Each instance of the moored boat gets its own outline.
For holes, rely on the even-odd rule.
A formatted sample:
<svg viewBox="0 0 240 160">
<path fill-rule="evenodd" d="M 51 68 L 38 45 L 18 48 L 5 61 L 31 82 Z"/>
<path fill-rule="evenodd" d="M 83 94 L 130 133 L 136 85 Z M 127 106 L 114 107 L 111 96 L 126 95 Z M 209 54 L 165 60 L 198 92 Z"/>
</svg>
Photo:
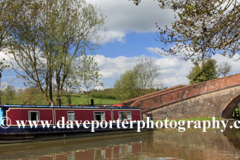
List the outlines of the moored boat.
<svg viewBox="0 0 240 160">
<path fill-rule="evenodd" d="M 137 125 L 137 121 L 141 121 L 141 109 L 134 107 L 128 107 L 124 106 L 120 107 L 108 106 L 110 107 L 96 106 L 55 106 L 25 105 L 0 105 L 0 124 L 2 124 L 0 128 L 0 142 L 4 143 L 15 142 L 21 141 L 21 142 L 34 140 L 39 139 L 50 139 L 71 137 L 80 136 L 100 135 L 105 134 L 111 134 L 114 132 L 120 132 L 124 131 L 133 130 L 136 132 Z"/>
</svg>

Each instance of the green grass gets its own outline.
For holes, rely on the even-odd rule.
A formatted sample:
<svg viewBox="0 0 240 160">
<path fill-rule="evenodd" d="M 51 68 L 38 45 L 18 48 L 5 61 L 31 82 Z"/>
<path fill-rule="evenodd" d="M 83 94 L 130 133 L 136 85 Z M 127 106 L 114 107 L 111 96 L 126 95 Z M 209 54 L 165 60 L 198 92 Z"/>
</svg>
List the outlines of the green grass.
<svg viewBox="0 0 240 160">
<path fill-rule="evenodd" d="M 78 104 L 82 105 L 86 105 L 88 104 L 88 100 L 86 95 L 72 95 L 71 98 L 72 103 L 70 104 L 74 105 L 78 105 Z M 93 99 L 94 99 L 94 104 L 102 105 L 109 104 L 115 104 L 121 102 L 120 100 L 105 99 L 95 98 L 90 98 Z M 67 97 L 63 95 L 62 98 L 62 102 L 63 100 L 64 104 L 67 104 Z M 89 99 L 89 104 L 91 104 L 91 100 Z"/>
<path fill-rule="evenodd" d="M 47 105 L 47 103 L 43 95 L 41 94 L 32 94 L 30 95 L 14 95 L 12 99 L 11 100 L 7 100 L 6 96 L 2 95 L 2 104 L 23 104 L 27 103 L 30 104 Z M 88 105 L 87 96 L 88 95 L 70 95 L 71 97 L 71 104 L 74 105 Z M 94 104 L 97 105 L 108 105 L 115 104 L 121 102 L 120 100 L 105 99 L 95 98 L 90 98 L 93 99 L 94 99 Z M 62 105 L 68 105 L 67 97 L 66 95 L 62 95 Z M 53 97 L 54 103 L 56 99 L 56 96 Z M 89 104 L 91 104 L 91 100 L 89 99 Z"/>
</svg>

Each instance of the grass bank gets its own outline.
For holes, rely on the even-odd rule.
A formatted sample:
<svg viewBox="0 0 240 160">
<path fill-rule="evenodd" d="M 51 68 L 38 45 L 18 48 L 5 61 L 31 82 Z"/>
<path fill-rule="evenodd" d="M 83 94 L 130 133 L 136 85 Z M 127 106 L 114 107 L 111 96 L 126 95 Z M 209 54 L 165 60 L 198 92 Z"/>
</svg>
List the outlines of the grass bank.
<svg viewBox="0 0 240 160">
<path fill-rule="evenodd" d="M 29 94 L 27 95 L 14 95 L 10 98 L 4 95 L 1 96 L 2 102 L 2 104 L 26 104 L 26 103 L 30 104 L 47 105 L 47 102 L 42 94 Z M 73 105 L 86 105 L 91 104 L 91 103 L 89 98 L 89 104 L 88 102 L 87 95 L 70 95 L 71 103 Z M 108 105 L 115 104 L 121 102 L 120 100 L 106 99 L 96 98 L 92 98 L 90 99 L 94 99 L 94 104 L 97 105 Z M 68 95 L 62 95 L 62 105 L 68 105 L 69 103 L 67 96 Z M 53 97 L 54 101 L 56 100 L 56 96 L 54 95 Z"/>
</svg>

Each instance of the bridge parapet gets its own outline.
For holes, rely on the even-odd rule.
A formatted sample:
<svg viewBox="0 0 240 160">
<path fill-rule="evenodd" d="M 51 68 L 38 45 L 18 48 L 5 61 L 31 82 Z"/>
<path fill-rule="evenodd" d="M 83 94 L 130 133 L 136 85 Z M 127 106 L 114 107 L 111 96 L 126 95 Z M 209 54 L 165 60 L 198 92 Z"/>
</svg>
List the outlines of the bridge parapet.
<svg viewBox="0 0 240 160">
<path fill-rule="evenodd" d="M 118 104 L 126 106 L 131 106 L 129 105 L 133 106 L 132 104 L 137 101 L 143 99 L 150 97 L 153 97 L 167 92 L 172 91 L 176 89 L 182 88 L 186 86 L 187 85 L 178 85 L 176 86 L 162 90 L 158 91 L 142 96 L 138 97 L 128 100 L 124 101 L 125 102 L 118 103 Z"/>
<path fill-rule="evenodd" d="M 192 85 L 190 85 L 183 87 L 177 88 L 163 92 L 154 95 L 154 94 L 140 98 L 140 97 L 133 102 L 130 106 L 133 106 L 141 108 L 144 110 L 148 111 L 153 109 L 157 109 L 166 106 L 166 105 L 182 101 L 191 98 L 193 98 L 200 95 L 218 91 L 221 90 L 233 87 L 240 86 L 240 74 L 235 74 L 230 76 L 229 76 L 204 82 Z"/>
</svg>

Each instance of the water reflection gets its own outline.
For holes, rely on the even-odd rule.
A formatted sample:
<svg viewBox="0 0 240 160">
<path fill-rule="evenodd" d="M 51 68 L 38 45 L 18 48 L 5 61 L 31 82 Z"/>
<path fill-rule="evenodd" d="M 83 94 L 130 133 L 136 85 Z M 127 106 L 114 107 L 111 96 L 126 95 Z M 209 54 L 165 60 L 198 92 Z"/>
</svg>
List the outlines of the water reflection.
<svg viewBox="0 0 240 160">
<path fill-rule="evenodd" d="M 109 136 L 87 137 L 79 138 L 62 140 L 48 141 L 17 144 L 3 145 L 0 146 L 0 159 L 10 159 L 33 160 L 80 160 L 78 159 L 85 160 L 110 159 L 121 159 L 125 157 L 130 157 L 137 160 L 138 154 L 142 153 L 142 143 L 143 137 L 147 137 L 152 136 L 153 132 L 146 132 L 138 134 L 134 133 L 130 134 L 114 135 Z"/>
<path fill-rule="evenodd" d="M 26 143 L 21 144 L 1 145 L 0 148 L 0 159 L 8 159 L 15 160 L 19 159 L 24 160 L 95 160 L 109 159 L 111 160 L 130 159 L 132 160 L 153 159 L 163 160 L 168 159 L 177 160 L 181 159 L 192 160 L 213 160 L 240 159 L 240 130 L 232 129 L 227 129 L 223 134 L 220 130 L 209 130 L 204 133 L 200 130 L 190 130 L 186 132 L 180 133 L 174 130 L 158 130 L 153 132 L 137 133 L 117 135 L 92 137 L 85 137 L 73 139 L 49 141 Z"/>
</svg>

